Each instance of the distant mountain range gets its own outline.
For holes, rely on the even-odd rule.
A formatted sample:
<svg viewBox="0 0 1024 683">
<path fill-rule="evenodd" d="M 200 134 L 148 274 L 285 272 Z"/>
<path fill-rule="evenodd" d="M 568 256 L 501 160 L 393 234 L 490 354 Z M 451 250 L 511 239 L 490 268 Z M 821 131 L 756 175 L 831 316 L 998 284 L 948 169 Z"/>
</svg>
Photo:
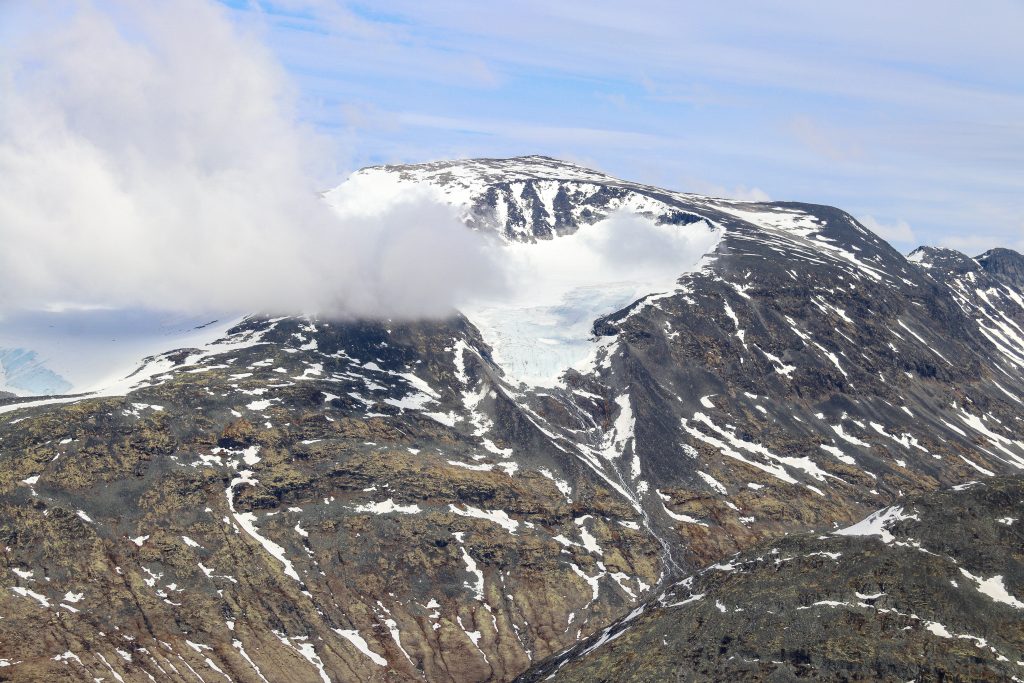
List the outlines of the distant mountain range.
<svg viewBox="0 0 1024 683">
<path fill-rule="evenodd" d="M 342 212 L 414 191 L 454 206 L 469 228 L 497 234 L 510 258 L 544 256 L 514 296 L 435 321 L 348 321 L 255 315 L 148 358 L 136 373 L 91 395 L 0 400 L 0 527 L 8 570 L 0 594 L 0 674 L 11 680 L 453 681 L 566 680 L 1003 680 L 1024 676 L 1021 474 L 1024 470 L 1024 256 L 999 248 L 975 258 L 926 246 L 905 257 L 839 208 L 791 202 L 755 203 L 682 193 L 628 182 L 544 156 L 365 168 L 324 198 Z"/>
</svg>

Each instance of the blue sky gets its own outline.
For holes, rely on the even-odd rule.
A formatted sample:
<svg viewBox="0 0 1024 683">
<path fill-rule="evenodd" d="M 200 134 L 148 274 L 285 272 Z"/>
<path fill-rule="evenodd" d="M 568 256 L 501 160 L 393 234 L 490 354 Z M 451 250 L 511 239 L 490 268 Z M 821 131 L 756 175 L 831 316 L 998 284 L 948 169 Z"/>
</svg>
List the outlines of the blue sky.
<svg viewBox="0 0 1024 683">
<path fill-rule="evenodd" d="M 541 153 L 577 161 L 622 177 L 695 192 L 835 204 L 864 219 L 904 250 L 922 243 L 944 244 L 976 253 L 997 244 L 1024 249 L 1024 4 L 1018 1 L 825 3 L 808 1 L 699 3 L 695 2 L 466 2 L 461 0 L 350 2 L 224 0 L 233 24 L 256 34 L 285 69 L 298 95 L 299 115 L 335 144 L 339 170 L 373 163 L 422 161 L 440 158 Z"/>
</svg>

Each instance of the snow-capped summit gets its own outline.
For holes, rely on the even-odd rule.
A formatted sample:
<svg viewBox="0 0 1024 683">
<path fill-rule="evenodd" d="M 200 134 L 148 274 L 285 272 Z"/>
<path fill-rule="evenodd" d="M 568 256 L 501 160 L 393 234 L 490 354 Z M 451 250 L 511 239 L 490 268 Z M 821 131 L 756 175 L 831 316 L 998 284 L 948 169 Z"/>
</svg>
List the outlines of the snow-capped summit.
<svg viewBox="0 0 1024 683">
<path fill-rule="evenodd" d="M 371 167 L 356 172 L 343 184 L 325 195 L 330 204 L 348 211 L 357 211 L 369 202 L 375 206 L 411 191 L 421 193 L 458 208 L 465 222 L 473 228 L 496 230 L 505 240 L 531 242 L 573 232 L 582 224 L 593 223 L 618 210 L 653 216 L 672 216 L 672 198 L 685 196 L 627 182 L 574 164 L 539 155 L 506 159 L 479 159 Z M 678 215 L 675 222 L 686 222 L 686 218 Z"/>
</svg>

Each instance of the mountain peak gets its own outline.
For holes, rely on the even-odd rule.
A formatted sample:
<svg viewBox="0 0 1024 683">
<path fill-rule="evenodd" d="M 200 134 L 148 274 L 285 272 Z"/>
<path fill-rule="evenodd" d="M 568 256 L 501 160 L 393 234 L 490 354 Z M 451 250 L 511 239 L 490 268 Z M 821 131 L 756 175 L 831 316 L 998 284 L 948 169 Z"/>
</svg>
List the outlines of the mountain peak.
<svg viewBox="0 0 1024 683">
<path fill-rule="evenodd" d="M 938 267 L 941 271 L 962 273 L 977 269 L 978 265 L 976 261 L 960 251 L 947 248 L 921 245 L 907 255 L 907 260 L 927 269 Z"/>
<path fill-rule="evenodd" d="M 1024 256 L 1014 250 L 1006 248 L 994 248 L 982 254 L 975 259 L 985 271 L 1009 281 L 1019 287 L 1024 286 Z"/>
</svg>

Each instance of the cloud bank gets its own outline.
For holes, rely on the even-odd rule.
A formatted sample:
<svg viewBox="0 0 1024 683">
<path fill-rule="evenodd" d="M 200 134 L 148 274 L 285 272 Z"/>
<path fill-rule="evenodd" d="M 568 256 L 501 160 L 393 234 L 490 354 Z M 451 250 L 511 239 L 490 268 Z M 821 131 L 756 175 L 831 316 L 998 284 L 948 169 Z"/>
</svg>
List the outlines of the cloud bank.
<svg viewBox="0 0 1024 683">
<path fill-rule="evenodd" d="M 443 315 L 483 285 L 501 287 L 494 274 L 494 249 L 477 234 L 465 229 L 448 209 L 421 197 L 406 197 L 385 213 L 347 222 L 332 213 L 317 192 L 335 172 L 330 144 L 296 123 L 296 99 L 283 72 L 256 37 L 238 31 L 218 5 L 200 0 L 146 3 L 113 2 L 0 7 L 0 204 L 0 311 L 61 306 L 143 307 L 187 311 L 231 310 L 398 317 Z"/>
</svg>

